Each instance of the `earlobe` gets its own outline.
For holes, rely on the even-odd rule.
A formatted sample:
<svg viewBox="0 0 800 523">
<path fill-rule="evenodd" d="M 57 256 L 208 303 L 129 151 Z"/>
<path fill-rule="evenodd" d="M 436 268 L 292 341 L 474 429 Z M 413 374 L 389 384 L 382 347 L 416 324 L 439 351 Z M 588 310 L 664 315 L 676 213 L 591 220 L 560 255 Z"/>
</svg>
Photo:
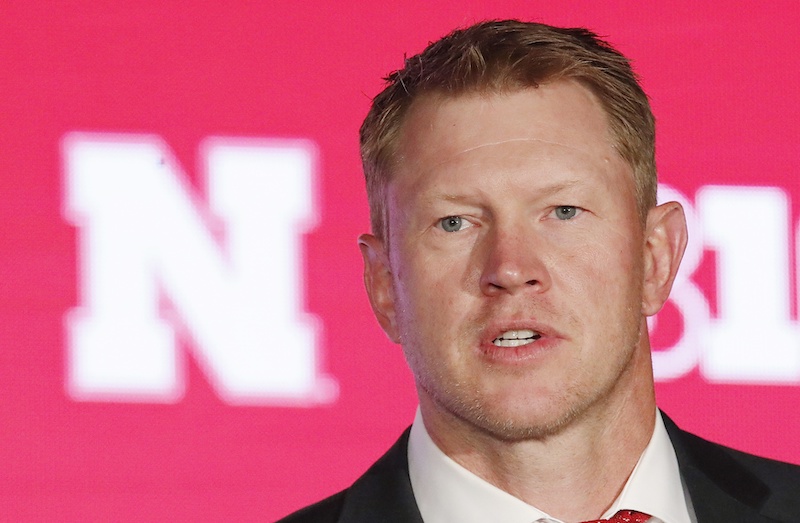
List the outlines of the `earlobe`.
<svg viewBox="0 0 800 523">
<path fill-rule="evenodd" d="M 364 264 L 364 284 L 374 313 L 379 323 L 389 338 L 396 343 L 400 343 L 399 332 L 396 324 L 395 301 L 391 270 L 386 250 L 383 242 L 373 235 L 369 234 L 363 234 L 357 238 L 362 255 Z"/>
<path fill-rule="evenodd" d="M 687 242 L 688 236 L 684 211 L 680 204 L 676 202 L 668 202 L 651 209 L 648 215 L 644 251 L 644 260 L 643 311 L 648 317 L 656 314 L 667 300 L 677 273 Z"/>
</svg>

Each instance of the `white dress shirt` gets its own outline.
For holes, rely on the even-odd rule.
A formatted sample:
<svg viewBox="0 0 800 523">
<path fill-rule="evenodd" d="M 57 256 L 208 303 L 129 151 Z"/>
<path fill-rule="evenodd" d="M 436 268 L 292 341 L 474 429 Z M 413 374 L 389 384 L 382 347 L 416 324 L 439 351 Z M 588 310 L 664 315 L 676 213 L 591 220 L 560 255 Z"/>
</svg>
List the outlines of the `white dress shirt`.
<svg viewBox="0 0 800 523">
<path fill-rule="evenodd" d="M 413 492 L 423 520 L 427 523 L 564 523 L 476 476 L 444 454 L 431 439 L 426 430 L 419 409 L 410 433 L 408 452 L 409 472 Z M 603 516 L 608 518 L 621 509 L 636 510 L 650 515 L 665 523 L 694 523 L 694 517 L 690 502 L 681 479 L 675 454 L 661 417 L 658 411 L 653 435 L 619 496 Z"/>
</svg>

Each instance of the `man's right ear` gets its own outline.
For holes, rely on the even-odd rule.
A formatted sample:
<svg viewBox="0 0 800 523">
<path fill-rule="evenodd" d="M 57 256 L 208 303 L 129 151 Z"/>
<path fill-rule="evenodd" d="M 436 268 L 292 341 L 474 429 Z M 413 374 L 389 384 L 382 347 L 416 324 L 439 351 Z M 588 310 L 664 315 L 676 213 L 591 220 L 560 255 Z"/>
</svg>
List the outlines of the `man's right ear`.
<svg viewBox="0 0 800 523">
<path fill-rule="evenodd" d="M 364 284 L 374 313 L 379 323 L 389 338 L 396 343 L 400 343 L 399 331 L 397 327 L 394 290 L 391 271 L 387 252 L 383 242 L 373 235 L 369 234 L 362 234 L 358 240 L 364 263 Z"/>
</svg>

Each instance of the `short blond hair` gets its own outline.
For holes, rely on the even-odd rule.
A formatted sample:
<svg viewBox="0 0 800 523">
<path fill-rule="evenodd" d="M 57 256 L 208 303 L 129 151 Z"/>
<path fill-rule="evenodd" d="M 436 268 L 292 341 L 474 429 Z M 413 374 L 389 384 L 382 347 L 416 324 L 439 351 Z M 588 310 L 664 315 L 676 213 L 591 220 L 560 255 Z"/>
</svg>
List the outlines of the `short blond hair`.
<svg viewBox="0 0 800 523">
<path fill-rule="evenodd" d="M 512 20 L 483 22 L 454 32 L 431 44 L 421 53 L 406 60 L 403 68 L 390 74 L 386 79 L 387 85 L 374 99 L 360 130 L 361 153 L 369 203 L 373 234 L 382 239 L 386 236 L 386 189 L 391 179 L 396 158 L 398 137 L 406 115 L 415 100 L 428 93 L 451 97 L 478 92 L 505 92 L 534 87 L 546 82 L 572 78 L 590 89 L 598 98 L 607 115 L 616 150 L 632 168 L 640 217 L 644 223 L 648 210 L 656 204 L 655 123 L 647 96 L 641 87 L 628 59 L 592 32 L 582 28 L 568 29 Z"/>
</svg>

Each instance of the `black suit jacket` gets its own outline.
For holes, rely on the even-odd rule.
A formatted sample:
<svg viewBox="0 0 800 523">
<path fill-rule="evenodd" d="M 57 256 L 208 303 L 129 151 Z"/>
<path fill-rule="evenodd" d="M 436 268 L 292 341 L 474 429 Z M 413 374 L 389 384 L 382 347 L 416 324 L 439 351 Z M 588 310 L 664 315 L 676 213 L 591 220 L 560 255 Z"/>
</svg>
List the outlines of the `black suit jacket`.
<svg viewBox="0 0 800 523">
<path fill-rule="evenodd" d="M 690 495 L 698 523 L 800 523 L 800 467 L 743 453 L 705 440 L 678 428 L 668 417 L 664 416 L 665 424 L 676 453 L 680 471 Z M 348 489 L 282 519 L 277 523 L 423 523 L 414 498 L 409 478 L 407 458 L 408 429 L 394 446 Z"/>
</svg>

